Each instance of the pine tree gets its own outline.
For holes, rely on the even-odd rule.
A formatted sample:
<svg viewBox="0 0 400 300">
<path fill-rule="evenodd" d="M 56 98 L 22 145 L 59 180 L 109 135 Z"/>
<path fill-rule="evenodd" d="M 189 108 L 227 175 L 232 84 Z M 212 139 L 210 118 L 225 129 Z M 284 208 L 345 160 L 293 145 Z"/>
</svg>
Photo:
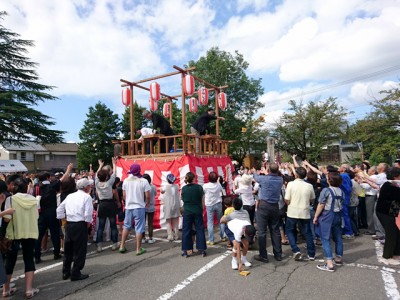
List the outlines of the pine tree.
<svg viewBox="0 0 400 300">
<path fill-rule="evenodd" d="M 36 71 L 37 63 L 33 62 L 24 55 L 28 52 L 27 48 L 34 46 L 33 41 L 20 39 L 20 35 L 9 30 L 0 24 L 0 143 L 9 142 L 19 143 L 22 140 L 32 140 L 44 143 L 57 143 L 63 141 L 62 137 L 63 131 L 51 130 L 49 127 L 55 124 L 52 118 L 33 108 L 41 101 L 56 100 L 57 98 L 45 92 L 54 88 L 37 82 L 39 78 Z M 8 14 L 4 11 L 0 13 L 0 22 Z"/>
<path fill-rule="evenodd" d="M 77 156 L 78 164 L 78 168 L 88 170 L 91 163 L 94 169 L 96 169 L 98 165 L 98 159 L 102 159 L 107 163 L 111 162 L 111 159 L 114 153 L 114 146 L 111 141 L 118 138 L 121 129 L 121 125 L 117 114 L 114 114 L 104 103 L 99 102 L 93 107 L 89 107 L 89 111 L 87 115 L 87 119 L 79 133 L 79 137 L 82 142 L 79 144 Z"/>
</svg>

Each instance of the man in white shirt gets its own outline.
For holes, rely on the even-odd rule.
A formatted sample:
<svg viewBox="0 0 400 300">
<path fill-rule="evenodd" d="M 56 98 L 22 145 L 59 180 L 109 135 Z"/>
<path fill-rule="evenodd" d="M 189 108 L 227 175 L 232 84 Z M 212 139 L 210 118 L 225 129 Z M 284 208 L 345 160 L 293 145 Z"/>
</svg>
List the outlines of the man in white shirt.
<svg viewBox="0 0 400 300">
<path fill-rule="evenodd" d="M 88 228 L 92 221 L 93 206 L 90 194 L 94 181 L 84 178 L 77 181 L 76 185 L 78 190 L 76 192 L 69 194 L 66 198 L 57 208 L 57 219 L 61 219 L 66 218 L 67 223 L 65 227 L 64 256 L 63 267 L 62 271 L 64 280 L 71 278 L 71 281 L 82 280 L 88 278 L 89 275 L 80 273 L 85 264 L 87 248 L 88 234 Z M 73 262 L 72 271 L 71 268 L 72 261 Z"/>
<path fill-rule="evenodd" d="M 144 128 L 141 128 L 137 129 L 136 133 L 139 134 L 140 134 L 140 136 L 137 141 L 139 142 L 137 143 L 143 143 L 143 137 L 157 133 L 155 132 L 157 131 L 150 128 L 142 127 Z M 146 154 L 150 154 L 150 141 L 147 141 L 145 145 L 145 152 Z M 156 142 L 155 140 L 154 144 Z"/>
<path fill-rule="evenodd" d="M 142 236 L 145 231 L 145 208 L 150 206 L 150 193 L 151 187 L 149 183 L 146 179 L 142 178 L 140 164 L 131 164 L 129 174 L 128 178 L 124 180 L 122 188 L 123 192 L 123 198 L 125 201 L 125 216 L 121 242 L 119 252 L 124 253 L 127 251 L 125 247 L 125 242 L 132 227 L 133 219 L 135 222 L 135 227 L 137 246 L 136 255 L 141 255 L 147 251 L 141 247 Z"/>
<path fill-rule="evenodd" d="M 302 256 L 299 248 L 297 245 L 297 241 L 295 231 L 298 222 L 302 225 L 302 230 L 307 242 L 307 251 L 309 260 L 315 260 L 315 247 L 310 225 L 310 205 L 315 198 L 314 190 L 312 185 L 304 181 L 307 173 L 306 169 L 302 167 L 298 167 L 295 171 L 295 175 L 296 179 L 293 181 L 288 183 L 285 195 L 285 200 L 288 206 L 287 212 L 286 231 L 294 256 L 294 260 L 301 260 Z"/>
</svg>

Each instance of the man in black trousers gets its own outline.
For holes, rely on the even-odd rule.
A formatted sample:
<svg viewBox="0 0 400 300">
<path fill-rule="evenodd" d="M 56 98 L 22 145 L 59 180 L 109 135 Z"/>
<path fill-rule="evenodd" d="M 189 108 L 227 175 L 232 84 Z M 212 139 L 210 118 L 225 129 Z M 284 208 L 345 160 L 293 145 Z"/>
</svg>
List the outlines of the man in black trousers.
<svg viewBox="0 0 400 300">
<path fill-rule="evenodd" d="M 92 221 L 93 206 L 90 194 L 94 181 L 84 178 L 77 181 L 77 191 L 68 195 L 64 201 L 57 207 L 57 218 L 59 219 L 66 218 L 67 223 L 65 227 L 64 257 L 63 266 L 63 279 L 65 280 L 69 278 L 73 281 L 87 279 L 89 275 L 80 273 L 85 264 L 87 248 L 88 234 L 88 228 Z M 72 269 L 71 268 L 72 262 L 74 262 Z"/>
</svg>

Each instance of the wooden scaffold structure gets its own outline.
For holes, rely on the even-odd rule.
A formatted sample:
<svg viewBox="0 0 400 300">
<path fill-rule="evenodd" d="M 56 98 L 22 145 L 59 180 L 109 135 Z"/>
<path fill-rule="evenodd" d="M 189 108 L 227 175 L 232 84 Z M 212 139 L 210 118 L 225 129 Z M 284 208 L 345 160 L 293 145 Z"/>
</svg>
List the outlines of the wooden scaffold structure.
<svg viewBox="0 0 400 300">
<path fill-rule="evenodd" d="M 191 154 L 205 156 L 203 155 L 215 156 L 228 155 L 228 145 L 234 141 L 221 140 L 219 132 L 219 121 L 217 117 L 216 122 L 216 134 L 201 135 L 201 136 L 186 132 L 186 99 L 196 93 L 200 97 L 204 97 L 204 90 L 195 91 L 194 86 L 195 81 L 199 82 L 206 89 L 207 98 L 206 105 L 208 101 L 208 92 L 214 92 L 215 100 L 215 113 L 218 118 L 220 109 L 225 109 L 227 104 L 225 93 L 222 92 L 228 86 L 217 86 L 206 81 L 190 73 L 195 70 L 195 67 L 184 69 L 174 65 L 173 67 L 176 71 L 144 79 L 139 81 L 133 82 L 124 79 L 120 79 L 123 89 L 123 103 L 130 106 L 130 140 L 113 140 L 116 150 L 116 154 L 128 159 L 144 159 L 148 157 L 156 159 L 164 159 L 173 158 L 179 155 Z M 135 138 L 134 113 L 134 87 L 149 91 L 151 96 L 150 101 L 167 100 L 168 105 L 166 107 L 170 125 L 173 126 L 172 109 L 172 101 L 178 101 L 181 97 L 182 115 L 182 132 L 171 136 L 165 136 L 161 134 L 155 134 L 143 136 L 143 141 L 139 141 Z M 149 88 L 143 85 L 144 83 L 176 75 L 181 75 L 181 93 L 177 95 L 168 95 L 160 91 L 158 83 L 152 82 Z M 160 142 L 164 140 L 166 147 L 165 153 L 160 153 Z M 197 108 L 196 98 L 190 98 L 189 106 L 191 110 L 194 104 Z M 150 143 L 150 154 L 145 154 L 145 144 Z M 168 148 L 168 143 L 173 139 L 173 147 Z M 158 99 L 152 99 L 154 92 L 158 94 Z M 196 140 L 198 141 L 200 147 L 196 147 Z"/>
</svg>

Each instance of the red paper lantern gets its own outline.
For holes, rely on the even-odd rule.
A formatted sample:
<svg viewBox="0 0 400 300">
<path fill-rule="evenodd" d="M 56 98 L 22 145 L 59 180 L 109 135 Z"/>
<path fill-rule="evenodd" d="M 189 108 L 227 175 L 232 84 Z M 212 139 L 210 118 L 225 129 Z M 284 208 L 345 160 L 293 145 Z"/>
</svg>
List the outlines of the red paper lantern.
<svg viewBox="0 0 400 300">
<path fill-rule="evenodd" d="M 208 90 L 208 89 L 204 87 L 200 87 L 198 91 L 198 97 L 200 105 L 204 106 L 208 104 L 209 95 Z"/>
<path fill-rule="evenodd" d="M 123 105 L 128 106 L 130 105 L 131 99 L 131 93 L 130 88 L 127 88 L 122 90 L 122 101 Z"/>
<path fill-rule="evenodd" d="M 194 92 L 194 80 L 193 76 L 189 75 L 186 75 L 183 80 L 184 93 L 189 96 L 191 96 Z"/>
<path fill-rule="evenodd" d="M 156 82 L 154 82 L 150 84 L 150 98 L 154 101 L 159 101 L 161 98 L 160 89 L 160 85 Z"/>
<path fill-rule="evenodd" d="M 168 102 L 164 104 L 163 107 L 163 115 L 165 118 L 169 118 L 170 116 L 170 103 Z"/>
<path fill-rule="evenodd" d="M 221 92 L 220 94 L 219 92 L 218 99 L 218 105 L 221 110 L 225 110 L 227 107 L 227 97 L 225 93 Z"/>
<path fill-rule="evenodd" d="M 150 111 L 154 112 L 155 111 L 158 109 L 158 103 L 157 101 L 153 101 L 150 97 L 149 103 L 150 101 Z"/>
<path fill-rule="evenodd" d="M 198 106 L 197 99 L 193 97 L 189 99 L 189 111 L 193 113 L 196 113 L 198 109 Z"/>
</svg>

